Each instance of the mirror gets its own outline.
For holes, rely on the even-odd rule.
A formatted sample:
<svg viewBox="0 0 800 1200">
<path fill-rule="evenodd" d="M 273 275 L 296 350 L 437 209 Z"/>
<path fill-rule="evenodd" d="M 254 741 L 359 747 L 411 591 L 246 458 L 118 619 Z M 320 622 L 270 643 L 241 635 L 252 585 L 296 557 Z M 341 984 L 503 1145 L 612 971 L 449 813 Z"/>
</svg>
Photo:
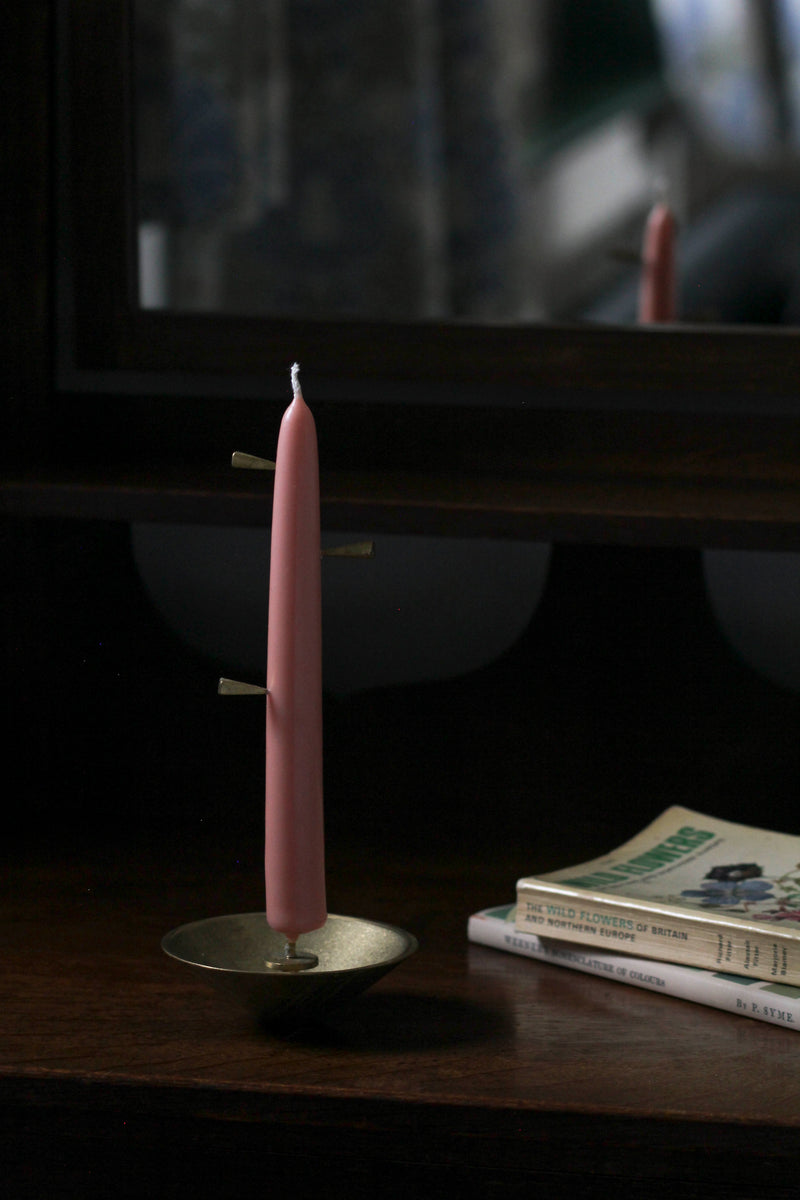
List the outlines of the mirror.
<svg viewBox="0 0 800 1200">
<path fill-rule="evenodd" d="M 486 323 L 593 321 L 623 325 L 635 321 L 639 247 L 647 211 L 662 188 L 680 220 L 681 319 L 689 322 L 794 324 L 800 302 L 800 189 L 795 178 L 800 122 L 800 0 L 469 0 L 134 0 L 134 64 L 139 303 L 144 309 L 310 319 L 451 320 Z"/>
</svg>

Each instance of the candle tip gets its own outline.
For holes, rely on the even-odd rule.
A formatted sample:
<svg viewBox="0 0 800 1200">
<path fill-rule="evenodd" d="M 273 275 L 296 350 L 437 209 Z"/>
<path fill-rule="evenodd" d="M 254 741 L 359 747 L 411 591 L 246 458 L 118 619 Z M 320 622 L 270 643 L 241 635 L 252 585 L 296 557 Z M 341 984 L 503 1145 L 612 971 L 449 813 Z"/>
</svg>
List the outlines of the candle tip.
<svg viewBox="0 0 800 1200">
<path fill-rule="evenodd" d="M 291 377 L 293 396 L 296 398 L 302 394 L 299 381 L 299 372 L 300 368 L 298 363 L 294 363 L 291 368 Z"/>
</svg>

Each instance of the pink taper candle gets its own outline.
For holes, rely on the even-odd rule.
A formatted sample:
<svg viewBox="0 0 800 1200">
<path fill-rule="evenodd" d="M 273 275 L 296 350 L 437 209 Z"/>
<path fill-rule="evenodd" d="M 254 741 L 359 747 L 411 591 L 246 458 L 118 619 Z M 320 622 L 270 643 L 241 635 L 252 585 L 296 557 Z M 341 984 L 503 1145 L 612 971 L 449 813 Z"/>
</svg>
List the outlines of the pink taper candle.
<svg viewBox="0 0 800 1200">
<path fill-rule="evenodd" d="M 643 255 L 639 301 L 639 321 L 643 323 L 675 321 L 677 311 L 675 252 L 676 224 L 672 211 L 665 203 L 659 202 L 653 208 L 648 218 L 643 243 Z"/>
<path fill-rule="evenodd" d="M 320 927 L 326 922 L 322 758 L 320 509 L 317 440 L 314 419 L 303 398 L 296 365 L 292 367 L 293 401 L 285 412 L 280 430 L 275 467 L 269 591 L 266 742 L 266 813 L 265 846 L 266 915 L 269 925 L 293 943 L 299 935 Z"/>
</svg>

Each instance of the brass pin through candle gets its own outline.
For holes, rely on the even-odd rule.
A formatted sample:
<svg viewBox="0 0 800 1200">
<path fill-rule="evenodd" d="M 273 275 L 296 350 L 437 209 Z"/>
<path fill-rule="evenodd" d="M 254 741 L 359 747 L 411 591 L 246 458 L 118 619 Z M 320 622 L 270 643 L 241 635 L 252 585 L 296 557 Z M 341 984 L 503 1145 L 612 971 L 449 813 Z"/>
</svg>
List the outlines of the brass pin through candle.
<svg viewBox="0 0 800 1200">
<path fill-rule="evenodd" d="M 267 690 L 265 687 L 223 677 L 218 680 L 218 695 L 267 695 Z"/>
<path fill-rule="evenodd" d="M 283 958 L 265 961 L 266 969 L 292 973 L 296 973 L 311 969 L 319 964 L 318 957 L 313 953 L 297 949 L 296 941 L 292 941 L 287 939 Z"/>
<path fill-rule="evenodd" d="M 243 452 L 235 451 L 231 457 L 231 466 L 237 468 L 273 471 L 275 470 L 275 462 L 267 459 L 251 455 Z"/>
<path fill-rule="evenodd" d="M 375 558 L 375 543 L 371 541 L 363 541 L 325 548 L 321 549 L 321 557 L 368 558 Z"/>
</svg>

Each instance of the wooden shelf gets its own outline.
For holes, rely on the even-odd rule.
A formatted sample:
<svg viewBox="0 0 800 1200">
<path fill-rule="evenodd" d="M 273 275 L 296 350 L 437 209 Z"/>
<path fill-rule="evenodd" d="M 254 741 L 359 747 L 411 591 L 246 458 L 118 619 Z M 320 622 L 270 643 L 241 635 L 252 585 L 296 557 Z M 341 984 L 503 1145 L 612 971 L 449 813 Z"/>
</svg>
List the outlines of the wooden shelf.
<svg viewBox="0 0 800 1200">
<path fill-rule="evenodd" d="M 321 486 L 323 522 L 329 529 L 369 529 L 391 532 L 651 545 L 724 546 L 771 549 L 800 549 L 800 476 L 771 478 L 745 477 L 737 480 L 698 472 L 642 475 L 621 469 L 582 474 L 573 467 L 534 463 L 530 477 L 451 473 L 440 475 L 391 470 L 379 472 L 323 472 Z M 8 474 L 0 486 L 0 510 L 10 516 L 50 516 L 129 521 L 162 521 L 261 526 L 270 520 L 270 488 L 263 478 L 252 479 L 253 473 L 157 466 L 147 472 L 126 469 L 71 472 L 61 469 Z"/>
<path fill-rule="evenodd" d="M 399 846 L 375 856 L 339 848 L 330 858 L 329 887 L 337 910 L 397 922 L 419 935 L 421 951 L 349 1007 L 288 1038 L 262 1032 L 159 952 L 160 936 L 186 919 L 259 907 L 258 871 L 248 878 L 226 855 L 231 843 L 210 834 L 198 847 L 141 848 L 120 858 L 120 845 L 100 843 L 74 857 L 31 856 L 3 867 L 2 1118 L 8 1133 L 5 1174 L 34 1181 L 57 1169 L 61 1195 L 72 1195 L 76 1180 L 130 1194 L 172 1194 L 178 1190 L 227 1196 L 262 1182 L 291 1188 L 294 1195 L 385 1193 L 394 1197 L 413 1184 L 427 1195 L 447 1181 L 480 1196 L 491 1186 L 518 1189 L 546 1185 L 553 1196 L 607 1196 L 621 1179 L 656 1196 L 793 1196 L 800 1148 L 800 1094 L 795 1033 L 467 944 L 464 927 L 469 910 L 509 895 L 513 856 L 480 865 L 451 856 L 410 862 Z M 246 851 L 247 868 L 257 865 L 257 854 Z"/>
<path fill-rule="evenodd" d="M 465 1195 L 610 1197 L 623 1186 L 658 1198 L 794 1200 L 800 1151 L 798 1033 L 468 944 L 465 924 L 472 910 L 511 899 L 518 875 L 583 859 L 617 844 L 670 802 L 788 829 L 796 813 L 798 698 L 756 678 L 725 649 L 709 620 L 696 553 L 686 550 L 566 546 L 554 550 L 548 589 L 525 636 L 501 660 L 463 678 L 325 698 L 328 895 L 330 911 L 397 923 L 418 936 L 420 952 L 347 1008 L 288 1038 L 261 1032 L 159 950 L 161 936 L 186 920 L 262 908 L 263 706 L 215 696 L 216 669 L 171 638 L 145 602 L 122 526 L 95 521 L 33 522 L 16 545 L 6 676 L 15 682 L 9 729 L 24 790 L 11 789 L 0 855 L 0 1120 L 7 1194 L 86 1197 L 194 1194 L 234 1198 L 267 1188 L 301 1197 L 429 1196 L 457 1187 Z"/>
</svg>

